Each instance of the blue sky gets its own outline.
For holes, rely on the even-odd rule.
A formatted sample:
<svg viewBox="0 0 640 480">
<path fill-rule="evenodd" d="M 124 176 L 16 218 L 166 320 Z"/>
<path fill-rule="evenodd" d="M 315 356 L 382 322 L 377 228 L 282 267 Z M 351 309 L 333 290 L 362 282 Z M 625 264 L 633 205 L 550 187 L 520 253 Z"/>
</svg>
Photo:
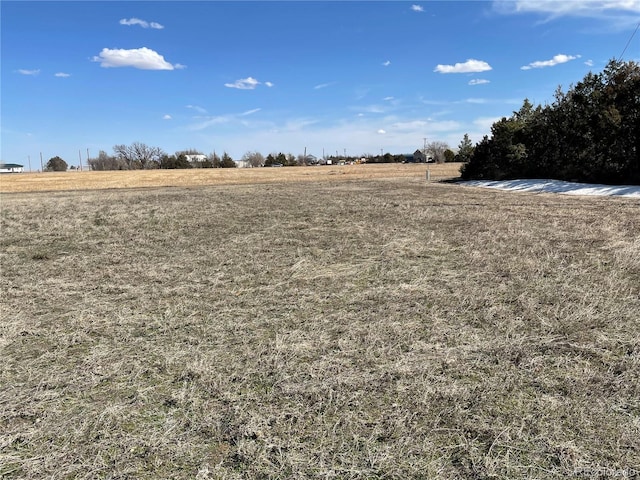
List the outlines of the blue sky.
<svg viewBox="0 0 640 480">
<path fill-rule="evenodd" d="M 1 161 L 39 167 L 41 151 L 45 162 L 57 154 L 73 166 L 102 149 L 111 154 L 114 144 L 146 143 L 171 153 L 193 147 L 207 154 L 226 151 L 236 160 L 248 151 L 294 153 L 328 154 L 406 153 L 422 147 L 423 139 L 446 142 L 455 149 L 466 132 L 475 143 L 489 133 L 492 122 L 517 110 L 528 97 L 535 105 L 552 101 L 555 89 L 580 81 L 589 71 L 599 72 L 611 58 L 640 61 L 640 32 L 633 36 L 640 20 L 640 0 L 513 0 L 505 1 L 338 1 L 320 2 L 224 1 L 1 2 Z"/>
</svg>

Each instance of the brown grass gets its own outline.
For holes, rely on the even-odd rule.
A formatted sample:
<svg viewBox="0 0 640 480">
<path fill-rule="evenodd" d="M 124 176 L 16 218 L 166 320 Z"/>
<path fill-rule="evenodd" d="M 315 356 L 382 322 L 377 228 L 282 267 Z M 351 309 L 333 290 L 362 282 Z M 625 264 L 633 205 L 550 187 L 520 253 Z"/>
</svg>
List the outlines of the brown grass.
<svg viewBox="0 0 640 480">
<path fill-rule="evenodd" d="M 507 193 L 427 182 L 417 177 L 162 188 L 3 194 L 1 198 L 0 437 L 0 478 L 130 478 L 219 479 L 252 478 L 556 478 L 576 476 L 631 478 L 640 468 L 640 220 L 638 200 Z"/>
<path fill-rule="evenodd" d="M 10 174 L 0 176 L 0 193 L 47 191 L 85 190 L 152 187 L 178 187 L 232 184 L 242 184 L 329 181 L 333 182 L 346 180 L 409 177 L 426 178 L 427 168 L 433 180 L 455 178 L 460 175 L 460 163 L 441 164 L 377 164 L 361 165 L 267 168 L 155 170 L 113 171 L 81 171 Z"/>
</svg>

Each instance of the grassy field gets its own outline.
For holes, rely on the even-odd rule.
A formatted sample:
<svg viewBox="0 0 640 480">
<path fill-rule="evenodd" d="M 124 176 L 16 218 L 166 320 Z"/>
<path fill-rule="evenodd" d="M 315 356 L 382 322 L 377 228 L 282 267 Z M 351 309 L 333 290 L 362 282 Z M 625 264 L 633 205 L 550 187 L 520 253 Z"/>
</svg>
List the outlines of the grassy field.
<svg viewBox="0 0 640 480">
<path fill-rule="evenodd" d="M 360 179 L 416 177 L 425 178 L 428 167 L 431 179 L 436 180 L 455 178 L 460 175 L 461 163 L 448 163 L 446 164 L 412 164 L 384 164 L 315 166 L 310 167 L 213 169 L 155 170 L 113 171 L 80 171 L 10 174 L 0 175 L 0 193 L 9 193 L 33 191 L 55 191 L 155 187 L 192 187 L 196 186 L 242 184 L 325 181 L 331 182 Z"/>
<path fill-rule="evenodd" d="M 350 478 L 354 479 L 461 478 L 637 478 L 640 467 L 640 204 L 630 199 L 519 194 L 425 182 L 423 169 L 412 175 L 365 178 L 335 174 L 341 181 L 310 180 L 124 189 L 3 193 L 1 197 L 0 440 L 0 479 L 135 479 Z"/>
</svg>

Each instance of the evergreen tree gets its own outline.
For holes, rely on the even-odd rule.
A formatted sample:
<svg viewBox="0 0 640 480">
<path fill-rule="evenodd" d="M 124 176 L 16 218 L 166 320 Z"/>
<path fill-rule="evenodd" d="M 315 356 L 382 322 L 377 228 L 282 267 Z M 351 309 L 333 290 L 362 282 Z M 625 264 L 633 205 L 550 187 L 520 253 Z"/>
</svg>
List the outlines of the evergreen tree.
<svg viewBox="0 0 640 480">
<path fill-rule="evenodd" d="M 287 158 L 285 154 L 281 152 L 276 156 L 275 162 L 276 164 L 285 165 L 287 164 Z"/>
<path fill-rule="evenodd" d="M 45 167 L 45 171 L 57 171 L 55 172 L 63 171 L 67 171 L 68 165 L 63 159 L 58 156 L 50 158 Z"/>
<path fill-rule="evenodd" d="M 265 166 L 269 167 L 277 163 L 275 157 L 270 153 L 265 160 L 264 165 Z"/>
<path fill-rule="evenodd" d="M 458 148 L 458 152 L 455 158 L 455 162 L 461 162 L 465 163 L 469 161 L 474 151 L 474 147 L 467 133 L 465 133 L 460 143 Z"/>
<path fill-rule="evenodd" d="M 214 152 L 207 157 L 211 165 L 211 168 L 221 168 L 221 161 L 219 156 Z"/>
<path fill-rule="evenodd" d="M 612 59 L 602 73 L 597 74 L 589 73 L 566 93 L 557 88 L 552 105 L 534 107 L 526 98 L 521 108 L 510 117 L 501 119 L 492 126 L 490 138 L 486 138 L 479 144 L 462 170 L 463 178 L 487 178 L 496 179 L 533 177 L 604 183 L 640 184 L 640 82 L 640 65 L 634 62 L 620 62 Z"/>
<path fill-rule="evenodd" d="M 235 162 L 227 152 L 225 151 L 220 162 L 220 167 L 223 168 L 235 168 L 238 166 Z"/>
<path fill-rule="evenodd" d="M 443 153 L 445 162 L 454 162 L 455 160 L 455 154 L 452 150 L 448 148 Z"/>
</svg>

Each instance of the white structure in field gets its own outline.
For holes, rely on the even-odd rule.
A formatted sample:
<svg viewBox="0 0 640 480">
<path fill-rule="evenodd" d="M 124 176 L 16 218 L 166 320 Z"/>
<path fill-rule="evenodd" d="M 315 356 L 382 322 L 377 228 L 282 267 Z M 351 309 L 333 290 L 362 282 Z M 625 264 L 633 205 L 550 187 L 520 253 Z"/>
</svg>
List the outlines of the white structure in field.
<svg viewBox="0 0 640 480">
<path fill-rule="evenodd" d="M 23 173 L 24 169 L 23 165 L 15 164 L 6 164 L 2 163 L 1 165 L 0 163 L 0 173 Z"/>
<path fill-rule="evenodd" d="M 207 160 L 207 156 L 203 154 L 186 154 L 185 156 L 190 163 L 199 163 L 203 162 Z"/>
</svg>

